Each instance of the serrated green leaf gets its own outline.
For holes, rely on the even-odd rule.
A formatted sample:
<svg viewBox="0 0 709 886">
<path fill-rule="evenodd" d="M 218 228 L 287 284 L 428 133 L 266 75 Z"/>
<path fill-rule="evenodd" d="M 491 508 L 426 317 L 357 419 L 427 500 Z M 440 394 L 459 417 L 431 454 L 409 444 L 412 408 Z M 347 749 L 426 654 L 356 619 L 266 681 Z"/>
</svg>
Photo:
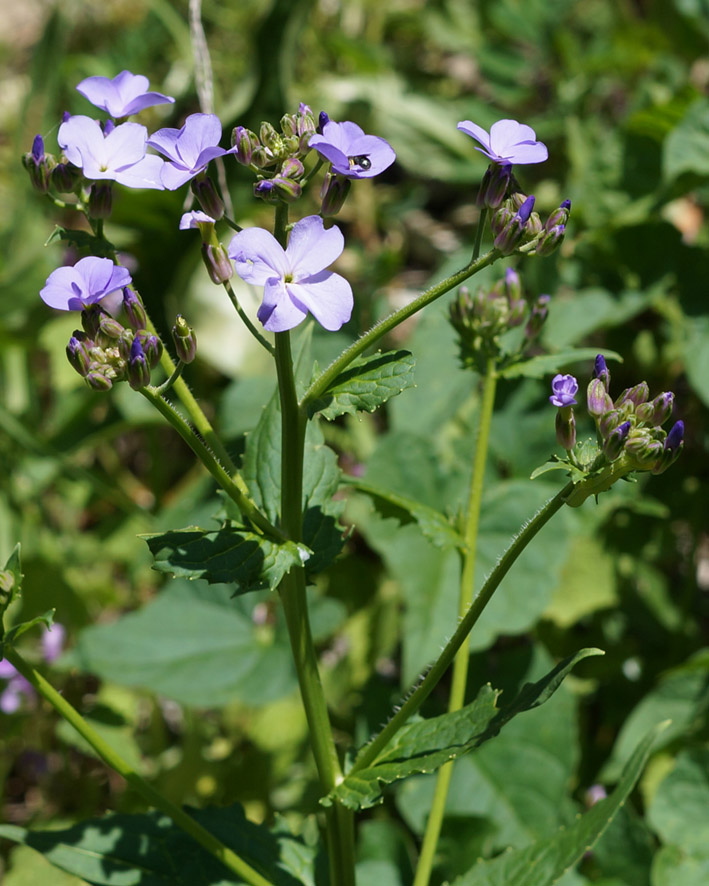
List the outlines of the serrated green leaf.
<svg viewBox="0 0 709 886">
<path fill-rule="evenodd" d="M 556 353 L 536 356 L 510 365 L 499 371 L 500 376 L 508 379 L 522 377 L 542 379 L 548 375 L 565 368 L 570 364 L 586 360 L 593 360 L 598 354 L 598 348 L 571 348 Z M 622 362 L 622 357 L 616 352 L 604 349 L 603 353 L 606 360 L 614 360 Z"/>
<path fill-rule="evenodd" d="M 465 542 L 446 516 L 436 509 L 410 498 L 381 488 L 355 477 L 348 476 L 343 480 L 347 485 L 368 496 L 374 503 L 381 516 L 395 518 L 403 526 L 415 521 L 424 535 L 435 545 L 440 548 L 456 547 L 461 548 Z"/>
<path fill-rule="evenodd" d="M 613 793 L 607 798 L 599 802 L 567 829 L 563 829 L 547 840 L 540 841 L 521 849 L 511 850 L 491 860 L 480 861 L 469 871 L 454 881 L 453 886 L 553 886 L 595 843 L 607 828 L 635 785 L 644 767 L 655 740 L 666 724 L 662 724 L 650 732 L 635 750 L 624 771 L 622 778 Z"/>
<path fill-rule="evenodd" d="M 389 784 L 417 773 L 432 772 L 448 761 L 456 759 L 495 737 L 503 726 L 518 714 L 538 707 L 552 696 L 572 668 L 581 660 L 589 656 L 604 654 L 600 650 L 591 648 L 582 650 L 561 662 L 540 681 L 526 684 L 512 703 L 498 710 L 496 703 L 500 692 L 487 685 L 480 690 L 475 701 L 458 711 L 403 726 L 371 766 L 348 775 L 326 799 L 330 802 L 336 800 L 353 809 L 368 808 L 381 800 L 383 784 Z"/>
<path fill-rule="evenodd" d="M 316 400 L 309 405 L 309 416 L 319 412 L 329 421 L 345 413 L 355 414 L 358 410 L 372 412 L 388 400 L 414 384 L 413 375 L 415 363 L 413 355 L 409 351 L 400 350 L 358 358 L 342 373 L 336 377 L 328 389 Z"/>
<path fill-rule="evenodd" d="M 12 825 L 0 825 L 0 837 L 29 846 L 41 853 L 55 866 L 82 879 L 93 886 L 227 886 L 238 881 L 220 862 L 174 825 L 166 815 L 154 812 L 140 815 L 114 814 L 80 823 L 68 829 L 47 831 L 32 831 Z M 313 881 L 312 874 L 314 851 L 295 837 L 270 832 L 266 827 L 247 821 L 239 804 L 223 809 L 190 810 L 190 814 L 206 828 L 251 865 L 262 872 L 274 886 L 298 886 Z"/>
<path fill-rule="evenodd" d="M 155 560 L 153 566 L 157 571 L 191 579 L 204 579 L 211 583 L 233 583 L 237 586 L 236 593 L 241 594 L 260 589 L 275 589 L 285 574 L 295 565 L 301 565 L 307 552 L 293 542 L 275 543 L 258 534 L 242 529 L 225 528 L 211 531 L 193 527 L 160 534 L 142 536 L 146 541 Z"/>
</svg>

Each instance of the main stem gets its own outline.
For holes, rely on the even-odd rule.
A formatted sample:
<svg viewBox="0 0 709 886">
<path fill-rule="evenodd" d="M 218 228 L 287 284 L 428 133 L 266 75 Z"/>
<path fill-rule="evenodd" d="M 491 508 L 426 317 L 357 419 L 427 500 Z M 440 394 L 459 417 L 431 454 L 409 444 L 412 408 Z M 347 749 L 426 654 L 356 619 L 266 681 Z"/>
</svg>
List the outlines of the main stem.
<svg viewBox="0 0 709 886">
<path fill-rule="evenodd" d="M 571 480 L 565 487 L 544 505 L 514 539 L 499 561 L 438 658 L 417 687 L 409 696 L 379 735 L 363 748 L 348 775 L 352 775 L 366 768 L 372 764 L 407 720 L 417 711 L 443 676 L 501 582 L 522 552 L 541 529 L 564 504 L 574 490 L 574 484 Z"/>
<path fill-rule="evenodd" d="M 464 534 L 465 545 L 463 549 L 458 611 L 459 619 L 463 618 L 473 602 L 474 581 L 479 521 L 481 509 L 484 476 L 497 381 L 496 364 L 492 357 L 487 362 L 471 481 L 467 506 Z M 454 765 L 451 761 L 439 769 L 431 809 L 427 823 L 413 886 L 428 886 L 444 815 L 446 801 Z M 464 704 L 470 651 L 468 633 L 456 654 L 453 665 L 452 682 L 448 708 L 449 712 L 460 710 Z"/>
<path fill-rule="evenodd" d="M 274 886 L 271 882 L 226 846 L 183 810 L 163 796 L 103 740 L 69 702 L 37 671 L 28 664 L 14 649 L 5 647 L 4 655 L 16 669 L 90 745 L 104 762 L 118 773 L 151 805 L 169 816 L 176 825 L 188 834 L 208 852 L 222 862 L 226 868 L 251 886 Z"/>
<path fill-rule="evenodd" d="M 303 568 L 294 568 L 284 577 L 279 588 L 304 707 L 309 728 L 310 741 L 323 794 L 329 794 L 343 778 L 334 740 L 316 656 L 307 607 L 305 573 Z M 281 522 L 283 531 L 290 540 L 297 542 L 302 540 L 304 446 L 307 421 L 306 413 L 298 406 L 289 331 L 275 334 L 275 359 L 278 377 L 282 424 L 281 439 Z M 355 886 L 354 861 L 354 829 L 352 812 L 336 802 L 326 813 L 326 823 L 331 885 L 336 886 Z M 286 242 L 287 207 L 279 207 L 276 213 L 275 237 L 285 249 Z"/>
</svg>

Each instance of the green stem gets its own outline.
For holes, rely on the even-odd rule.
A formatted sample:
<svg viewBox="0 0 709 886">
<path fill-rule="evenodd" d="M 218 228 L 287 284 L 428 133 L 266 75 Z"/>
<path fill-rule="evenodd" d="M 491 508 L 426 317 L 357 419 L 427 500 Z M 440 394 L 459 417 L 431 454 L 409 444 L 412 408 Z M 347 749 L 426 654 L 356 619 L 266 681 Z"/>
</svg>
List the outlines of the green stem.
<svg viewBox="0 0 709 886">
<path fill-rule="evenodd" d="M 379 735 L 363 748 L 348 775 L 352 775 L 371 765 L 401 727 L 420 707 L 443 676 L 457 652 L 474 626 L 502 580 L 521 553 L 540 530 L 566 502 L 567 498 L 574 490 L 574 482 L 569 482 L 560 492 L 547 502 L 514 539 L 499 561 L 438 658 L 414 691 L 410 695 Z"/>
<path fill-rule="evenodd" d="M 177 364 L 175 369 L 171 376 L 162 384 L 154 388 L 155 392 L 159 395 L 163 395 L 172 388 L 174 384 L 181 375 L 186 364 L 180 360 Z"/>
<path fill-rule="evenodd" d="M 487 362 L 469 496 L 467 505 L 459 596 L 459 619 L 463 619 L 473 602 L 474 581 L 479 521 L 482 499 L 484 476 L 497 381 L 495 358 L 489 358 Z M 444 765 L 439 769 L 431 809 L 427 823 L 413 886 L 428 886 L 444 815 L 446 802 L 453 770 L 453 762 Z M 464 639 L 454 658 L 448 712 L 461 710 L 464 705 L 470 654 L 468 633 Z"/>
<path fill-rule="evenodd" d="M 480 258 L 473 260 L 461 270 L 426 290 L 413 301 L 384 318 L 351 345 L 328 367 L 312 383 L 301 400 L 301 407 L 305 408 L 324 393 L 333 381 L 356 357 L 402 322 L 476 273 L 495 262 L 502 254 L 498 249 L 492 249 Z"/>
<path fill-rule="evenodd" d="M 248 490 L 242 478 L 238 474 L 233 478 L 229 475 L 209 448 L 194 431 L 182 415 L 152 387 L 140 388 L 140 392 L 162 414 L 187 444 L 218 483 L 236 504 L 245 518 L 267 535 L 279 541 L 285 541 L 285 535 L 263 515 L 248 496 Z"/>
<path fill-rule="evenodd" d="M 253 336 L 271 355 L 275 355 L 275 348 L 265 339 L 254 325 L 240 304 L 236 295 L 229 282 L 225 281 L 223 285 L 237 313 Z"/>
<path fill-rule="evenodd" d="M 227 225 L 237 232 L 240 232 L 244 229 L 236 223 L 233 219 L 226 215 L 221 218 Z"/>
<path fill-rule="evenodd" d="M 279 587 L 303 704 L 309 728 L 310 741 L 322 790 L 326 794 L 330 793 L 343 778 L 332 732 L 307 609 L 305 573 L 301 567 L 287 574 Z M 298 542 L 302 536 L 304 444 L 307 421 L 305 412 L 298 407 L 289 332 L 275 333 L 275 347 L 282 421 L 281 450 L 281 522 L 288 539 Z M 327 836 L 332 886 L 354 886 L 354 847 L 353 814 L 336 803 L 326 814 Z M 277 220 L 277 229 L 285 240 L 285 214 Z M 284 225 L 279 229 L 278 220 Z"/>
<path fill-rule="evenodd" d="M 483 207 L 479 217 L 473 253 L 473 261 L 477 260 L 480 253 L 487 214 L 487 207 Z"/>
<path fill-rule="evenodd" d="M 4 655 L 18 671 L 90 745 L 103 761 L 122 776 L 147 802 L 171 818 L 176 825 L 190 836 L 234 874 L 252 886 L 273 886 L 271 882 L 225 845 L 182 809 L 167 799 L 145 780 L 108 744 L 94 730 L 69 702 L 37 671 L 24 660 L 16 650 L 5 647 Z"/>
</svg>

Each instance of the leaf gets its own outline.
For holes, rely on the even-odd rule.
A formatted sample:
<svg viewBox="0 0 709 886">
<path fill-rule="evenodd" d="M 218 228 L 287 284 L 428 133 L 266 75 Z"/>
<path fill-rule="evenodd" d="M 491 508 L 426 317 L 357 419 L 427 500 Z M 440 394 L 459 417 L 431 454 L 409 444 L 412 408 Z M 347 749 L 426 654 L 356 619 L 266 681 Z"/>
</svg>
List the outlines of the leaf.
<svg viewBox="0 0 709 886">
<path fill-rule="evenodd" d="M 41 853 L 55 866 L 96 886 L 228 886 L 241 881 L 217 860 L 161 813 L 154 812 L 140 815 L 113 814 L 82 822 L 65 830 L 33 831 L 12 825 L 0 825 L 0 836 L 31 847 Z M 312 882 L 313 850 L 291 835 L 276 835 L 264 827 L 247 821 L 239 804 L 222 809 L 188 810 L 197 821 L 277 886 L 300 886 Z"/>
<path fill-rule="evenodd" d="M 446 516 L 437 510 L 405 496 L 375 486 L 355 477 L 349 476 L 342 479 L 347 485 L 368 496 L 374 503 L 380 515 L 384 518 L 395 518 L 402 526 L 416 521 L 422 533 L 437 547 L 442 548 L 454 547 L 462 548 L 465 542 Z"/>
<path fill-rule="evenodd" d="M 684 117 L 666 138 L 663 147 L 663 174 L 665 181 L 671 181 L 682 173 L 689 172 L 705 176 L 709 175 L 709 100 L 701 97 L 689 107 Z"/>
<path fill-rule="evenodd" d="M 309 417 L 320 411 L 325 419 L 331 420 L 345 413 L 355 414 L 359 410 L 372 412 L 388 400 L 414 384 L 413 373 L 415 362 L 413 355 L 409 351 L 399 350 L 359 358 L 351 363 L 349 368 L 336 377 L 326 391 L 316 400 L 309 404 Z"/>
<path fill-rule="evenodd" d="M 12 602 L 20 595 L 23 576 L 21 570 L 21 548 L 19 542 L 13 550 L 0 574 L 0 644 L 4 638 L 5 633 L 3 621 L 5 613 Z"/>
<path fill-rule="evenodd" d="M 3 656 L 3 649 L 5 645 L 12 646 L 20 636 L 37 625 L 42 624 L 48 629 L 52 628 L 55 611 L 55 609 L 51 609 L 46 612 L 27 621 L 13 625 L 4 635 L 2 643 L 0 643 L 0 660 Z"/>
<path fill-rule="evenodd" d="M 155 559 L 153 566 L 157 571 L 191 579 L 205 579 L 210 583 L 235 583 L 237 595 L 266 588 L 273 590 L 292 567 L 301 564 L 309 553 L 293 542 L 276 543 L 248 530 L 227 528 L 209 531 L 191 527 L 186 529 L 151 535 L 143 535 Z"/>
<path fill-rule="evenodd" d="M 505 367 L 498 372 L 500 376 L 507 379 L 523 377 L 541 379 L 566 367 L 570 364 L 594 359 L 598 353 L 598 348 L 571 348 L 556 353 L 536 356 Z M 603 353 L 606 360 L 614 360 L 622 362 L 622 357 L 616 352 L 604 349 Z"/>
<path fill-rule="evenodd" d="M 687 854 L 704 855 L 709 861 L 709 819 L 706 814 L 709 807 L 709 749 L 698 747 L 678 754 L 674 767 L 659 785 L 647 813 L 648 823 L 664 842 L 676 846 Z"/>
<path fill-rule="evenodd" d="M 353 809 L 367 808 L 382 800 L 382 786 L 407 777 L 415 773 L 432 772 L 448 761 L 456 759 L 496 736 L 504 725 L 518 714 L 541 705 L 551 697 L 577 662 L 589 656 L 603 654 L 599 649 L 584 649 L 563 661 L 542 679 L 534 683 L 527 683 L 513 702 L 499 711 L 496 704 L 499 692 L 488 685 L 481 688 L 475 701 L 458 711 L 406 725 L 395 736 L 373 763 L 365 769 L 349 774 L 328 796 L 329 803 L 336 800 Z"/>
<path fill-rule="evenodd" d="M 60 666 L 75 667 L 124 686 L 142 687 L 187 705 L 203 708 L 220 706 L 237 699 L 244 703 L 259 706 L 287 695 L 296 687 L 287 633 L 277 624 L 275 628 L 254 623 L 254 607 L 264 603 L 257 597 L 230 598 L 231 588 L 176 579 L 142 609 L 124 616 L 114 623 L 91 626 L 80 632 L 75 649 L 60 658 Z"/>
<path fill-rule="evenodd" d="M 666 724 L 662 724 L 650 732 L 638 746 L 627 764 L 622 777 L 614 792 L 607 798 L 599 802 L 567 829 L 563 829 L 547 840 L 542 840 L 521 849 L 510 850 L 491 860 L 480 861 L 465 874 L 455 880 L 452 886 L 553 886 L 594 844 L 607 828 L 633 789 L 644 767 L 655 740 Z"/>
</svg>

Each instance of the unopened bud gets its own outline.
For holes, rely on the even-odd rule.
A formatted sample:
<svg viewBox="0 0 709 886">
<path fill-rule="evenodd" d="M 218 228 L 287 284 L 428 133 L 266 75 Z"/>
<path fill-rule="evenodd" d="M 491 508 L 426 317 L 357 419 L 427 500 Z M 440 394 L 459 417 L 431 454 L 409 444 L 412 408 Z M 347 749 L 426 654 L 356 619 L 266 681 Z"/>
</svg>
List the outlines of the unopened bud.
<svg viewBox="0 0 709 886">
<path fill-rule="evenodd" d="M 600 417 L 598 424 L 598 429 L 599 433 L 603 439 L 606 439 L 611 432 L 621 423 L 621 416 L 618 410 L 611 409 Z"/>
<path fill-rule="evenodd" d="M 668 433 L 664 443 L 663 451 L 655 466 L 652 470 L 652 473 L 659 474 L 663 472 L 679 457 L 684 445 L 684 424 L 681 420 L 676 422 Z"/>
<path fill-rule="evenodd" d="M 112 191 L 110 182 L 94 182 L 91 187 L 89 195 L 87 210 L 89 216 L 94 219 L 105 219 L 111 216 L 112 204 Z"/>
<path fill-rule="evenodd" d="M 576 445 L 576 427 L 574 414 L 571 406 L 557 410 L 555 426 L 557 442 L 566 450 L 570 450 Z"/>
<path fill-rule="evenodd" d="M 282 139 L 271 124 L 267 122 L 262 122 L 260 129 L 259 136 L 261 144 L 267 148 L 275 157 L 281 152 L 282 146 Z"/>
<path fill-rule="evenodd" d="M 551 213 L 545 224 L 545 229 L 549 231 L 558 226 L 565 226 L 569 217 L 571 206 L 571 200 L 564 200 L 558 209 Z"/>
<path fill-rule="evenodd" d="M 133 330 L 145 329 L 147 325 L 147 317 L 145 309 L 138 295 L 132 290 L 126 287 L 123 291 L 123 307 Z"/>
<path fill-rule="evenodd" d="M 348 195 L 351 185 L 350 179 L 336 173 L 329 172 L 325 175 L 321 191 L 321 215 L 325 217 L 330 217 L 336 215 L 342 207 Z"/>
<path fill-rule="evenodd" d="M 33 141 L 33 145 L 31 151 L 23 155 L 22 161 L 30 176 L 31 182 L 34 189 L 41 193 L 47 193 L 49 186 L 50 173 L 56 161 L 51 155 L 45 155 L 44 148 L 44 143 L 41 135 L 36 135 Z"/>
<path fill-rule="evenodd" d="M 655 439 L 645 430 L 641 430 L 636 429 L 631 431 L 625 444 L 625 452 L 635 460 L 640 468 L 646 468 L 656 463 L 663 453 L 663 445 L 659 440 Z"/>
<path fill-rule="evenodd" d="M 110 377 L 106 375 L 99 370 L 92 370 L 86 375 L 85 379 L 88 385 L 95 391 L 104 392 L 111 389 L 113 383 Z"/>
<path fill-rule="evenodd" d="M 85 333 L 91 339 L 95 339 L 99 333 L 99 327 L 101 315 L 106 313 L 100 305 L 95 303 L 88 306 L 81 311 L 81 323 Z"/>
<path fill-rule="evenodd" d="M 565 225 L 558 225 L 544 232 L 537 243 L 535 250 L 536 254 L 543 256 L 551 255 L 561 244 L 565 235 Z"/>
<path fill-rule="evenodd" d="M 79 187 L 83 180 L 83 174 L 81 169 L 68 162 L 61 162 L 52 168 L 50 175 L 50 185 L 59 193 L 72 193 Z"/>
<path fill-rule="evenodd" d="M 84 334 L 77 330 L 72 336 L 69 341 L 66 348 L 67 357 L 71 365 L 82 377 L 88 376 L 91 358 L 89 351 L 89 345 Z"/>
<path fill-rule="evenodd" d="M 525 329 L 525 335 L 527 339 L 533 339 L 539 334 L 548 316 L 548 305 L 551 299 L 547 293 L 539 296 L 533 305 L 532 310 Z"/>
<path fill-rule="evenodd" d="M 599 418 L 609 411 L 613 409 L 613 402 L 600 379 L 594 377 L 589 384 L 587 390 L 587 408 L 590 415 L 595 418 Z"/>
<path fill-rule="evenodd" d="M 609 461 L 613 461 L 619 457 L 623 449 L 631 427 L 630 421 L 626 421 L 614 428 L 606 438 L 603 445 L 603 451 L 606 457 Z"/>
<path fill-rule="evenodd" d="M 242 126 L 238 126 L 233 130 L 231 140 L 232 146 L 237 148 L 235 155 L 238 162 L 248 167 L 252 163 L 254 151 L 261 146 L 256 134 Z"/>
<path fill-rule="evenodd" d="M 128 380 L 131 387 L 136 390 L 146 386 L 150 383 L 150 368 L 147 356 L 144 352 L 139 338 L 136 336 L 132 344 L 128 364 Z"/>
<path fill-rule="evenodd" d="M 623 391 L 615 401 L 616 408 L 620 408 L 626 403 L 631 402 L 634 408 L 633 411 L 641 404 L 646 402 L 649 396 L 649 388 L 647 383 L 644 381 L 636 385 Z"/>
<path fill-rule="evenodd" d="M 301 161 L 295 158 L 289 158 L 282 164 L 280 175 L 286 178 L 296 180 L 302 178 L 305 172 L 303 164 Z"/>
<path fill-rule="evenodd" d="M 594 377 L 600 379 L 603 383 L 607 391 L 610 390 L 610 373 L 607 367 L 605 359 L 602 354 L 598 354 L 595 359 L 594 370 Z"/>
<path fill-rule="evenodd" d="M 488 167 L 482 179 L 476 200 L 476 205 L 481 208 L 485 207 L 493 209 L 499 208 L 505 197 L 510 183 L 512 166 L 508 164 L 491 163 Z"/>
<path fill-rule="evenodd" d="M 533 210 L 535 200 L 534 196 L 529 196 L 516 213 L 494 239 L 494 247 L 504 254 L 508 254 L 512 253 L 522 240 L 525 233 L 526 225 L 529 220 Z"/>
<path fill-rule="evenodd" d="M 636 415 L 639 421 L 652 426 L 657 427 L 661 426 L 672 414 L 674 402 L 674 394 L 671 392 L 664 392 L 657 397 L 652 401 L 643 403 L 636 407 Z"/>
<path fill-rule="evenodd" d="M 179 360 L 185 364 L 190 363 L 194 360 L 196 353 L 196 336 L 193 329 L 188 325 L 182 315 L 177 315 L 172 331 L 176 354 Z"/>
<path fill-rule="evenodd" d="M 116 339 L 120 338 L 124 331 L 124 327 L 114 318 L 109 314 L 102 311 L 98 318 L 98 329 L 100 334 L 110 339 Z"/>
<path fill-rule="evenodd" d="M 289 203 L 298 200 L 302 193 L 302 187 L 299 182 L 278 173 L 271 181 L 273 191 L 281 201 Z"/>
<path fill-rule="evenodd" d="M 331 121 L 328 115 L 324 110 L 319 113 L 318 123 L 316 129 L 317 134 L 322 134 L 325 125 Z"/>
<path fill-rule="evenodd" d="M 232 277 L 234 272 L 232 263 L 225 248 L 220 244 L 216 245 L 205 243 L 202 244 L 202 257 L 206 268 L 213 283 L 220 285 L 226 282 Z"/>
<path fill-rule="evenodd" d="M 505 274 L 504 285 L 505 293 L 509 302 L 511 303 L 518 300 L 522 297 L 522 292 L 521 281 L 518 273 L 513 268 L 507 267 Z"/>
<path fill-rule="evenodd" d="M 151 369 L 154 369 L 158 364 L 162 355 L 163 349 L 162 343 L 158 337 L 146 330 L 140 330 L 135 334 L 134 342 L 138 341 Z M 132 355 L 132 345 L 131 347 L 131 357 Z"/>
<path fill-rule="evenodd" d="M 212 181 L 207 175 L 202 178 L 193 179 L 191 185 L 191 190 L 199 202 L 207 216 L 216 221 L 220 219 L 224 216 L 225 209 L 224 204 Z"/>
</svg>

